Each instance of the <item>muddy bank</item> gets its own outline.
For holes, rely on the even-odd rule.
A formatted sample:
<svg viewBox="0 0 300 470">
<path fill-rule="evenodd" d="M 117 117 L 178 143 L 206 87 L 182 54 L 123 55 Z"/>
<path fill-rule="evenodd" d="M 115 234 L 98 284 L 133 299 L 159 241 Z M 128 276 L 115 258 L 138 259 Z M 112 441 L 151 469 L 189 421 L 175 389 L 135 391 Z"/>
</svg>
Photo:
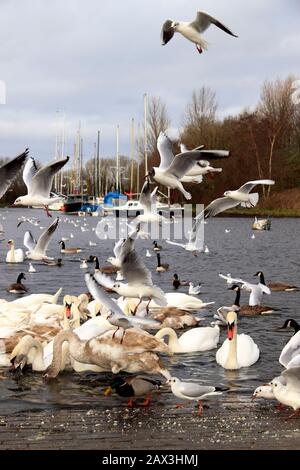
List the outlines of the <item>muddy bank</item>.
<svg viewBox="0 0 300 470">
<path fill-rule="evenodd" d="M 141 408 L 129 409 L 124 405 L 112 408 L 100 409 L 59 409 L 52 411 L 39 411 L 18 413 L 0 417 L 0 449 L 33 449 L 112 449 L 150 449 L 154 450 L 179 449 L 254 449 L 289 449 L 296 450 L 300 448 L 300 419 L 285 420 L 290 411 L 279 413 L 271 403 L 251 403 L 240 406 L 233 401 L 224 403 L 215 403 L 204 409 L 203 416 L 198 418 L 194 405 L 188 405 L 183 409 L 177 409 L 172 405 L 154 404 L 153 408 L 145 409 Z"/>
</svg>

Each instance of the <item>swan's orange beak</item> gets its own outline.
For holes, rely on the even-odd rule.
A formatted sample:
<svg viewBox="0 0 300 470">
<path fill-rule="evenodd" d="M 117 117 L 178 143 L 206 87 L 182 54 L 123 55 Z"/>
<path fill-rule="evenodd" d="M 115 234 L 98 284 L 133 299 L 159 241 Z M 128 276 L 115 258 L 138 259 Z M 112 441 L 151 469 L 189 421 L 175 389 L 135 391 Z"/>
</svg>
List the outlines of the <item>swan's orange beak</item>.
<svg viewBox="0 0 300 470">
<path fill-rule="evenodd" d="M 67 304 L 66 305 L 66 318 L 69 319 L 70 319 L 71 315 L 71 305 Z"/>
<path fill-rule="evenodd" d="M 234 323 L 230 324 L 228 324 L 227 337 L 229 340 L 230 342 L 233 338 L 234 334 Z"/>
</svg>

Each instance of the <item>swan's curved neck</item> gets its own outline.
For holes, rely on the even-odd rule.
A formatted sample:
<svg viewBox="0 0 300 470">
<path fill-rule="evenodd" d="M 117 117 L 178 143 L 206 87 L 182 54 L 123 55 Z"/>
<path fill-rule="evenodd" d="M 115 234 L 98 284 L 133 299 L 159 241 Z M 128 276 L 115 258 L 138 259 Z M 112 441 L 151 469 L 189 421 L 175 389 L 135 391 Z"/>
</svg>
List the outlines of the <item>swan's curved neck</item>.
<svg viewBox="0 0 300 470">
<path fill-rule="evenodd" d="M 44 368 L 43 351 L 43 347 L 41 343 L 37 339 L 31 338 L 31 340 L 27 342 L 23 349 L 22 353 L 28 357 L 28 359 L 32 365 L 32 369 L 36 371 L 43 371 L 45 367 Z"/>
<path fill-rule="evenodd" d="M 68 342 L 69 346 L 70 354 L 74 359 L 79 360 L 83 352 L 85 345 L 85 341 L 81 341 L 75 333 L 71 331 L 60 331 L 55 338 L 53 344 L 53 356 L 51 364 L 49 368 L 49 373 L 51 369 L 51 375 L 56 378 L 61 368 L 63 360 L 62 347 L 64 342 Z"/>
<path fill-rule="evenodd" d="M 237 353 L 237 323 L 235 322 L 234 328 L 234 332 L 232 340 L 229 341 L 229 350 L 228 355 L 225 366 L 228 370 L 229 369 L 233 370 L 238 368 Z"/>
<path fill-rule="evenodd" d="M 174 352 L 181 350 L 181 347 L 177 336 L 175 331 L 171 328 L 162 328 L 161 330 L 156 333 L 155 337 L 159 339 L 160 339 L 166 336 L 168 337 L 168 344 L 169 346 L 172 350 Z"/>
<path fill-rule="evenodd" d="M 14 246 L 14 242 L 11 242 L 11 248 L 10 246 L 11 256 L 11 262 L 13 262 L 14 264 L 15 260 L 15 253 Z"/>
</svg>

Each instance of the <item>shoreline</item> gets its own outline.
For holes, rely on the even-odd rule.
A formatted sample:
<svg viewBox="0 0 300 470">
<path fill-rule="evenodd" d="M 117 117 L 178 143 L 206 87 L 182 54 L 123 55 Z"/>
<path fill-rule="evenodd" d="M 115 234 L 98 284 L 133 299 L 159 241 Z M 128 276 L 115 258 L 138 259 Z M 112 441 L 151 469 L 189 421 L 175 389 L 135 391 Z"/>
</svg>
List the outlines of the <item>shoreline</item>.
<svg viewBox="0 0 300 470">
<path fill-rule="evenodd" d="M 248 450 L 300 450 L 300 418 L 286 421 L 285 418 L 290 414 L 290 410 L 280 413 L 275 409 L 274 402 L 239 402 L 228 398 L 223 402 L 213 402 L 207 406 L 208 402 L 204 402 L 205 406 L 202 417 L 198 417 L 195 406 L 191 403 L 182 409 L 155 403 L 152 407 L 146 409 L 139 407 L 130 410 L 124 404 L 110 408 L 57 408 L 45 411 L 19 412 L 0 417 L 0 450 L 129 450 L 164 450 L 168 449 L 179 450 Z"/>
</svg>

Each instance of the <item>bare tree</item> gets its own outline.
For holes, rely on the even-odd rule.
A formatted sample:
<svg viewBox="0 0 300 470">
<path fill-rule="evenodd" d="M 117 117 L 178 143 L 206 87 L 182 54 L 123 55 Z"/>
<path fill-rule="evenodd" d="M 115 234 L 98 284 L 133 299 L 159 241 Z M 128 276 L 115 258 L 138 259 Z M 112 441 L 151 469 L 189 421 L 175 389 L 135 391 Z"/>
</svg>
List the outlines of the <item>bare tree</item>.
<svg viewBox="0 0 300 470">
<path fill-rule="evenodd" d="M 216 95 L 214 91 L 208 87 L 203 86 L 203 87 L 192 93 L 192 97 L 186 108 L 183 123 L 184 127 L 180 137 L 183 142 L 188 146 L 193 147 L 200 144 L 202 142 L 208 145 L 213 145 L 216 137 L 216 116 L 217 106 Z"/>
<path fill-rule="evenodd" d="M 170 120 L 168 116 L 166 105 L 161 99 L 160 97 L 150 96 L 148 103 L 147 129 L 148 151 L 150 155 L 156 152 L 157 139 L 161 131 L 164 132 L 166 131 L 170 124 Z"/>
<path fill-rule="evenodd" d="M 268 177 L 272 179 L 272 169 L 274 156 L 277 144 L 279 145 L 283 140 L 286 134 L 291 128 L 293 121 L 293 116 L 295 112 L 295 106 L 292 101 L 291 97 L 292 91 L 292 84 L 295 79 L 291 76 L 284 80 L 277 79 L 275 82 L 270 82 L 266 81 L 263 85 L 258 106 L 258 112 L 263 121 L 266 126 L 269 144 L 268 149 Z M 270 195 L 270 186 L 267 191 L 268 196 Z"/>
</svg>

